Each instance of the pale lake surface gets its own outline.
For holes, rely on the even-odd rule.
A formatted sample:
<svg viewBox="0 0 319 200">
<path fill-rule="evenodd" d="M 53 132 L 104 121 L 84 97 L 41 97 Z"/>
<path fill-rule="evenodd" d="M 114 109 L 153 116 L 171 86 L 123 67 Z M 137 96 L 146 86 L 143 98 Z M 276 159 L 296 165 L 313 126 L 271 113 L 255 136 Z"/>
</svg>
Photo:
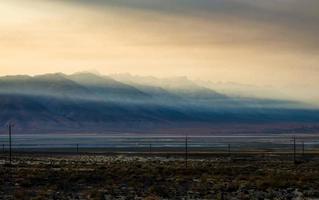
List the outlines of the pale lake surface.
<svg viewBox="0 0 319 200">
<path fill-rule="evenodd" d="M 74 148 L 78 145 L 79 148 L 136 148 L 184 148 L 186 143 L 186 136 L 180 136 L 154 135 L 150 136 L 146 135 L 119 135 L 97 134 L 12 134 L 12 146 L 17 149 L 66 148 Z M 292 148 L 293 140 L 293 135 L 284 134 L 274 135 L 276 134 L 268 135 L 246 135 L 206 136 L 188 136 L 187 139 L 188 148 L 193 149 L 200 148 L 204 149 L 227 150 L 229 145 L 232 149 L 279 150 L 289 150 Z M 314 134 L 310 135 L 295 134 L 297 148 L 301 149 L 303 143 L 306 150 L 319 148 L 319 135 Z M 4 146 L 5 149 L 8 145 L 8 135 L 0 134 L 0 148 Z"/>
</svg>

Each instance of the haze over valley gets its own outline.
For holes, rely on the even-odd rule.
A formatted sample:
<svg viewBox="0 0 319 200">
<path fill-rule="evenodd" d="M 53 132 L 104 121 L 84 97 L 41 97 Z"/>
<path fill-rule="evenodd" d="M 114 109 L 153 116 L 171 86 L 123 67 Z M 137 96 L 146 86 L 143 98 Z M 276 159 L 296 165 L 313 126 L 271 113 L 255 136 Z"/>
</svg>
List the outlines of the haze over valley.
<svg viewBox="0 0 319 200">
<path fill-rule="evenodd" d="M 61 132 L 94 131 L 100 132 L 113 130 L 124 131 L 151 131 L 164 129 L 199 128 L 204 129 L 201 133 L 208 134 L 218 125 L 222 125 L 219 129 L 224 125 L 228 126 L 230 132 L 236 132 L 235 128 L 238 124 L 244 126 L 249 124 L 247 131 L 262 131 L 276 129 L 279 123 L 282 130 L 290 131 L 307 126 L 306 131 L 317 131 L 316 125 L 319 119 L 318 109 L 312 105 L 302 102 L 278 99 L 271 99 L 239 96 L 217 92 L 208 86 L 206 87 L 191 80 L 186 77 L 162 78 L 135 76 L 127 74 L 114 74 L 109 76 L 87 72 L 80 72 L 69 75 L 61 73 L 47 74 L 32 76 L 23 75 L 13 76 L 5 76 L 0 78 L 0 107 L 2 112 L 0 114 L 1 126 L 5 127 L 9 122 L 15 123 L 18 130 L 28 132 Z M 254 127 L 250 130 L 249 126 L 259 125 L 263 128 Z M 263 129 L 267 123 L 269 125 L 268 129 Z"/>
</svg>

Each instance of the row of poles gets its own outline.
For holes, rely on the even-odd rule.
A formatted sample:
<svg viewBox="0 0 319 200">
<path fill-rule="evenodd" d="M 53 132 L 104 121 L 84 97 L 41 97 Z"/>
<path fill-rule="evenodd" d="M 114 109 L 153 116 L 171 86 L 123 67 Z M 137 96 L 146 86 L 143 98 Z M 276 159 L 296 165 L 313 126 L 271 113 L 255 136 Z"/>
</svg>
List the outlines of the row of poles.
<svg viewBox="0 0 319 200">
<path fill-rule="evenodd" d="M 9 141 L 9 163 L 11 166 L 12 162 L 12 129 L 14 126 L 15 125 L 11 123 L 8 125 Z M 187 135 L 185 138 L 185 165 L 187 169 L 188 163 L 188 159 L 189 155 L 188 148 L 188 141 L 189 139 Z M 295 163 L 296 161 L 296 137 L 293 137 L 293 157 Z M 229 143 L 227 147 L 228 151 L 229 156 L 231 152 L 231 147 Z M 304 143 L 302 140 L 302 153 L 304 156 L 304 149 L 305 151 Z M 76 144 L 76 152 L 79 153 L 79 144 Z M 149 152 L 152 153 L 152 144 L 150 144 L 149 147 Z M 3 143 L 3 152 L 5 152 L 5 146 Z"/>
<path fill-rule="evenodd" d="M 188 154 L 188 136 L 186 136 L 185 139 L 185 164 L 187 168 Z M 296 139 L 297 138 L 293 137 L 293 154 L 294 162 L 296 162 Z M 231 152 L 231 146 L 229 143 L 227 146 L 228 153 L 230 156 Z M 304 149 L 305 151 L 304 145 L 304 141 L 302 141 L 302 155 L 304 155 Z M 149 144 L 149 153 L 152 153 L 152 144 Z M 76 144 L 76 152 L 79 153 L 79 144 Z M 11 156 L 11 152 L 10 150 L 10 154 Z M 4 150 L 4 147 L 3 148 Z"/>
</svg>

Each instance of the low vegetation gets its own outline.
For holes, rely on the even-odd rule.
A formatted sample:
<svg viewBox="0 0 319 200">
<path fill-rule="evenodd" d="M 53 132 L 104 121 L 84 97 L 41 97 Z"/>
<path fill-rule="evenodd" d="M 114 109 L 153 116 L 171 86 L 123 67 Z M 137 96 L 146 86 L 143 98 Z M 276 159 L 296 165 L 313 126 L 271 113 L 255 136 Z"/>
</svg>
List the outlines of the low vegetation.
<svg viewBox="0 0 319 200">
<path fill-rule="evenodd" d="M 157 157 L 149 158 L 141 156 L 137 157 L 116 155 L 110 156 L 87 156 L 33 157 L 28 155 L 16 158 L 16 162 L 11 167 L 4 163 L 0 168 L 0 196 L 4 199 L 119 199 L 235 199 L 288 199 L 319 198 L 319 161 L 314 160 L 301 163 L 297 165 L 288 160 L 272 160 L 259 158 L 256 154 L 256 159 L 230 159 L 226 156 L 208 160 L 189 160 L 187 169 L 182 159 L 169 159 Z"/>
</svg>

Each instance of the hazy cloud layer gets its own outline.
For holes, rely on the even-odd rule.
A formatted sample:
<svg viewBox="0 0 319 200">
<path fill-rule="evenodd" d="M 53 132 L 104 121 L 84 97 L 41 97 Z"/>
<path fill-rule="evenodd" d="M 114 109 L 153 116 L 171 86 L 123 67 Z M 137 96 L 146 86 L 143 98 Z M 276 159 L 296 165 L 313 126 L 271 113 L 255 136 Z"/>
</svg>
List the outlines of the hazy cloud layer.
<svg viewBox="0 0 319 200">
<path fill-rule="evenodd" d="M 309 91 L 318 90 L 319 76 L 319 37 L 319 14 L 318 10 L 319 1 L 315 0 L 174 0 L 37 0 L 13 0 L 11 1 L 0 1 L 0 51 L 2 59 L 0 61 L 0 74 L 33 74 L 60 71 L 68 73 L 90 69 L 95 69 L 105 73 L 116 73 L 129 72 L 134 74 L 164 76 L 185 75 L 211 81 L 237 82 L 246 84 L 269 85 L 287 88 L 293 92 L 295 85 L 299 88 L 306 86 Z"/>
<path fill-rule="evenodd" d="M 228 29 L 234 31 L 232 38 L 242 39 L 240 33 L 243 30 L 238 29 L 238 34 L 235 28 L 238 28 L 239 25 L 247 25 L 246 29 L 252 29 L 247 31 L 254 31 L 254 28 L 261 28 L 263 25 L 265 29 L 258 32 L 260 39 L 284 40 L 282 42 L 290 43 L 291 46 L 296 46 L 296 42 L 310 48 L 318 49 L 319 40 L 317 36 L 319 32 L 319 28 L 317 25 L 319 22 L 319 11 L 318 13 L 319 2 L 315 0 L 308 0 L 304 1 L 296 0 L 270 0 L 266 1 L 262 0 L 200 0 L 196 1 L 190 0 L 113 0 L 106 1 L 104 0 L 87 1 L 71 1 L 71 2 L 81 3 L 87 6 L 95 6 L 96 10 L 111 6 L 129 9 L 135 9 L 141 12 L 154 12 L 163 15 L 175 17 L 181 17 L 192 18 L 195 20 L 202 21 L 214 27 L 214 23 L 222 22 L 226 25 L 235 25 L 235 27 L 229 26 Z M 262 32 L 268 29 L 273 28 L 270 32 Z M 290 41 L 287 39 L 295 39 L 295 41 Z M 246 40 L 240 42 L 247 44 Z M 144 19 L 147 21 L 153 19 Z M 249 38 L 253 40 L 257 38 Z M 271 40 L 267 42 L 273 43 Z"/>
</svg>

